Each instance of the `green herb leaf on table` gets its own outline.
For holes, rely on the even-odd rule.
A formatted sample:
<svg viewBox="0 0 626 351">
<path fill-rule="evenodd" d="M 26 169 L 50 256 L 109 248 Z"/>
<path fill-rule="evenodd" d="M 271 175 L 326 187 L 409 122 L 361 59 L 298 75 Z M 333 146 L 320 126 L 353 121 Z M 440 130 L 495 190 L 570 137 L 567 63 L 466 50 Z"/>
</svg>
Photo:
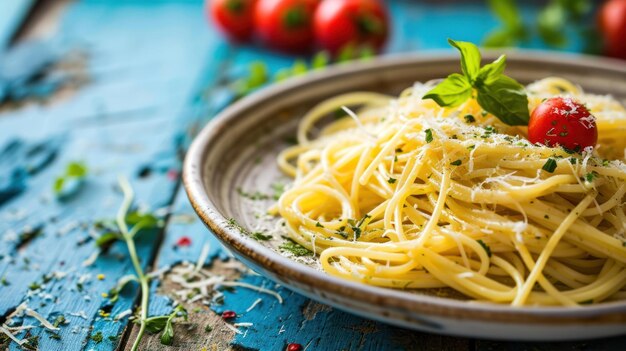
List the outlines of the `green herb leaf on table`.
<svg viewBox="0 0 626 351">
<path fill-rule="evenodd" d="M 79 190 L 84 180 L 88 174 L 88 168 L 84 163 L 80 162 L 71 162 L 67 164 L 67 165 L 63 175 L 57 177 L 53 183 L 53 191 L 56 197 L 60 199 L 67 196 L 71 195 Z M 73 183 L 74 187 L 70 189 L 68 184 Z"/>
<path fill-rule="evenodd" d="M 182 317 L 186 322 L 188 318 L 188 314 L 182 305 L 178 305 L 169 317 L 166 322 L 165 327 L 160 339 L 163 345 L 171 345 L 173 340 L 174 335 L 173 324 L 173 319 L 177 317 Z"/>
<path fill-rule="evenodd" d="M 166 345 L 171 345 L 173 341 L 174 335 L 173 323 L 175 318 L 180 317 L 184 318 L 185 322 L 188 318 L 188 313 L 182 305 L 178 305 L 169 315 L 150 317 L 145 320 L 146 330 L 151 333 L 155 334 L 159 332 L 163 331 L 160 338 L 161 344 Z"/>
<path fill-rule="evenodd" d="M 108 247 L 114 242 L 118 240 L 123 240 L 123 239 L 119 233 L 111 232 L 105 232 L 98 237 L 95 242 L 96 246 L 98 246 L 100 249 L 104 249 Z"/>
<path fill-rule="evenodd" d="M 450 44 L 461 51 L 461 64 L 464 75 L 456 73 L 451 74 L 441 83 L 424 95 L 423 99 L 432 99 L 443 107 L 453 107 L 459 105 L 471 97 L 475 90 L 478 104 L 486 111 L 492 114 L 508 125 L 527 125 L 529 118 L 528 100 L 523 86 L 513 79 L 503 74 L 506 64 L 506 57 L 502 55 L 492 63 L 476 70 L 476 60 L 480 61 L 480 53 L 477 47 L 472 43 L 449 40 Z"/>
</svg>

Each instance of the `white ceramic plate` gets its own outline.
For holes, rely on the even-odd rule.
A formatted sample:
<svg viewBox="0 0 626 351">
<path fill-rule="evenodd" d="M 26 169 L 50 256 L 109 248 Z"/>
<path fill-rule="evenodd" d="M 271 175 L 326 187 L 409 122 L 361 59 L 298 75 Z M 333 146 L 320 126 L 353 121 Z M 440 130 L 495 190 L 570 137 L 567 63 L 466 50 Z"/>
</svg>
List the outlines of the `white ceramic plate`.
<svg viewBox="0 0 626 351">
<path fill-rule="evenodd" d="M 184 184 L 195 210 L 214 235 L 242 261 L 261 274 L 310 298 L 361 316 L 405 327 L 429 332 L 470 337 L 516 340 L 568 340 L 594 338 L 626 334 L 626 301 L 606 303 L 575 308 L 553 307 L 514 307 L 444 298 L 421 292 L 385 289 L 342 280 L 325 274 L 310 263 L 297 262 L 280 254 L 276 244 L 262 245 L 228 222 L 232 217 L 245 229 L 268 224 L 257 216 L 271 201 L 253 203 L 238 194 L 239 188 L 249 191 L 268 189 L 281 175 L 275 164 L 276 154 L 287 145 L 284 140 L 295 135 L 295 127 L 302 114 L 314 104 L 328 97 L 349 91 L 366 90 L 396 94 L 413 83 L 443 77 L 460 69 L 457 55 L 447 54 L 409 55 L 382 58 L 365 63 L 350 63 L 298 78 L 267 88 L 232 105 L 205 127 L 191 146 L 184 164 Z M 586 91 L 626 98 L 626 62 L 540 52 L 509 52 L 507 74 L 525 84 L 549 76 L 561 76 L 581 85 Z M 484 60 L 493 60 L 497 55 L 487 54 Z"/>
</svg>

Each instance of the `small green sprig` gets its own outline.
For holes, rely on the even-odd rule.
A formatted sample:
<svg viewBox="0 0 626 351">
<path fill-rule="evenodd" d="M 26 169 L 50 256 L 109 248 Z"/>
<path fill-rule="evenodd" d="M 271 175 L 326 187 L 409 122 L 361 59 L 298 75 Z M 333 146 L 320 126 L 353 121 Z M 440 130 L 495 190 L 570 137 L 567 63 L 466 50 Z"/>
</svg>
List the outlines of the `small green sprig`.
<svg viewBox="0 0 626 351">
<path fill-rule="evenodd" d="M 68 190 L 67 187 L 70 182 L 76 182 L 76 184 L 82 183 L 88 174 L 88 169 L 86 165 L 82 162 L 71 162 L 67 164 L 64 174 L 57 177 L 53 184 L 53 191 L 56 197 L 60 198 L 67 195 Z"/>
<path fill-rule="evenodd" d="M 127 247 L 135 272 L 135 276 L 130 276 L 126 279 L 121 279 L 113 290 L 113 298 L 117 299 L 120 291 L 131 281 L 135 281 L 139 282 L 141 293 L 141 297 L 139 311 L 139 316 L 137 322 L 140 326 L 136 337 L 132 345 L 131 351 L 136 351 L 145 332 L 148 327 L 154 328 L 154 322 L 148 321 L 165 316 L 148 318 L 149 296 L 149 282 L 150 278 L 145 274 L 141 265 L 137 252 L 134 239 L 136 234 L 143 230 L 157 227 L 161 225 L 161 220 L 150 214 L 142 214 L 129 211 L 131 207 L 134 197 L 134 192 L 127 179 L 120 176 L 119 183 L 120 187 L 124 195 L 124 199 L 116 217 L 117 230 L 115 240 L 119 239 L 124 241 Z M 175 316 L 170 315 L 165 317 L 165 321 L 163 329 L 167 328 L 167 336 L 162 336 L 161 341 L 163 343 L 168 341 L 170 345 L 173 337 L 173 330 L 171 326 L 172 321 Z M 175 310 L 176 316 L 184 311 Z M 186 319 L 186 311 L 184 313 Z"/>
<path fill-rule="evenodd" d="M 151 317 L 145 320 L 145 327 L 148 332 L 153 333 L 163 332 L 160 338 L 161 344 L 166 345 L 171 345 L 173 341 L 174 335 L 174 331 L 173 326 L 175 318 L 183 318 L 186 322 L 188 319 L 188 313 L 182 305 L 178 305 L 169 315 L 157 316 Z"/>
<path fill-rule="evenodd" d="M 464 102 L 475 94 L 478 104 L 486 111 L 492 114 L 508 125 L 527 125 L 529 120 L 528 100 L 523 86 L 513 79 L 503 74 L 506 64 L 506 56 L 502 55 L 493 62 L 481 67 L 481 55 L 477 46 L 472 43 L 448 39 L 448 43 L 460 51 L 462 74 L 456 73 L 451 74 L 441 83 L 424 95 L 423 99 L 432 99 L 441 107 L 455 107 Z"/>
<path fill-rule="evenodd" d="M 161 219 L 150 213 L 145 213 L 136 211 L 132 211 L 125 216 L 125 222 L 133 227 L 133 236 L 137 234 L 140 230 L 147 230 L 162 227 L 164 223 Z M 125 240 L 122 234 L 118 229 L 115 221 L 107 220 L 103 220 L 95 223 L 96 228 L 105 229 L 96 239 L 95 242 L 96 246 L 101 250 L 106 251 L 114 242 Z"/>
</svg>

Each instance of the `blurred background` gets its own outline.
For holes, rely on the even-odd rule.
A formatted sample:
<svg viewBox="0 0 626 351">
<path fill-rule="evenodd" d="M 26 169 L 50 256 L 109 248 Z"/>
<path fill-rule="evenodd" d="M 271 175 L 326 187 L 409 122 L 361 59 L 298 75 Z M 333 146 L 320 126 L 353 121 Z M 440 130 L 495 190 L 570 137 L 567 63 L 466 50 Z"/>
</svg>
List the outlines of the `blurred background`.
<svg viewBox="0 0 626 351">
<path fill-rule="evenodd" d="M 0 5 L 0 98 L 4 105 L 34 98 L 46 98 L 62 87 L 80 85 L 97 77 L 79 69 L 81 65 L 98 65 L 87 56 L 101 59 L 98 52 L 115 49 L 134 61 L 139 51 L 153 57 L 151 63 L 172 59 L 162 64 L 184 66 L 187 73 L 203 74 L 197 68 L 213 68 L 212 59 L 232 63 L 218 72 L 220 84 L 229 83 L 236 96 L 242 96 L 264 84 L 277 81 L 334 63 L 370 58 L 376 55 L 404 52 L 421 52 L 448 47 L 447 38 L 474 42 L 488 48 L 514 47 L 575 52 L 626 59 L 626 1 L 561 0 L 533 1 L 505 0 L 445 1 L 426 0 L 350 1 L 289 0 L 161 0 L 151 1 L 129 0 L 93 0 L 79 1 L 57 0 L 10 0 Z"/>
</svg>

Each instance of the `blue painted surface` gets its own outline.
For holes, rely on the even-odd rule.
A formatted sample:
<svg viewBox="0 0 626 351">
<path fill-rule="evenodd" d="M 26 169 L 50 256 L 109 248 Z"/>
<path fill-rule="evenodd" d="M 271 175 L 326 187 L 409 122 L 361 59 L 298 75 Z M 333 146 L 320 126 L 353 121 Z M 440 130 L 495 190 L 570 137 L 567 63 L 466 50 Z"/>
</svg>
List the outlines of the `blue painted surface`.
<svg viewBox="0 0 626 351">
<path fill-rule="evenodd" d="M 0 49 L 5 48 L 10 41 L 14 34 L 21 24 L 26 15 L 33 4 L 35 0 L 11 0 L 9 1 L 3 1 L 0 5 Z"/>
<path fill-rule="evenodd" d="M 0 111 L 0 272 L 9 285 L 0 285 L 0 315 L 5 315 L 24 301 L 51 321 L 62 313 L 71 323 L 61 327 L 60 340 L 53 339 L 39 327 L 17 336 L 39 336 L 40 350 L 114 350 L 119 341 L 107 337 L 120 335 L 128 323 L 127 317 L 117 322 L 98 314 L 103 307 L 113 315 L 132 307 L 136 294 L 127 290 L 113 306 L 100 295 L 113 287 L 119 278 L 133 271 L 124 246 L 119 242 L 87 268 L 81 264 L 96 250 L 89 230 L 96 220 L 114 217 L 122 198 L 115 186 L 118 174 L 129 177 L 137 194 L 137 204 L 154 209 L 170 207 L 174 217 L 194 214 L 174 174 L 180 170 L 180 156 L 196 130 L 233 99 L 224 83 L 242 74 L 251 61 L 262 59 L 273 72 L 291 65 L 295 58 L 252 47 L 233 47 L 206 25 L 201 1 L 147 0 L 84 0 L 69 4 L 58 31 L 50 40 L 11 47 L 0 59 L 0 85 L 0 100 L 9 96 L 12 104 Z M 254 310 L 239 317 L 238 322 L 254 322 L 254 327 L 234 339 L 233 344 L 246 348 L 264 350 L 281 350 L 291 341 L 310 345 L 308 350 L 369 350 L 502 348 L 521 349 L 537 346 L 529 344 L 518 345 L 454 339 L 412 332 L 369 321 L 320 305 L 282 288 L 276 288 L 286 300 L 282 306 L 268 296 Z M 498 23 L 478 4 L 447 5 L 425 4 L 412 1 L 391 2 L 395 32 L 387 51 L 396 52 L 447 48 L 446 37 L 477 41 Z M 187 260 L 195 261 L 206 242 L 212 247 L 207 263 L 228 256 L 198 220 L 187 222 L 171 220 L 163 232 L 155 231 L 142 234 L 137 246 L 144 265 L 156 258 L 156 270 Z M 79 194 L 62 203 L 52 197 L 52 183 L 70 161 L 84 161 L 91 172 Z M 28 0 L 0 4 L 0 48 L 10 38 L 25 14 Z M 67 95 L 57 93 L 74 73 L 47 71 L 51 63 L 66 60 L 76 53 L 80 58 L 74 68 L 88 79 Z M 259 295 L 244 288 L 227 294 L 223 306 L 212 306 L 217 313 L 227 309 L 244 312 Z M 157 293 L 158 282 L 152 282 L 150 315 L 169 313 L 172 301 Z M 593 343 L 600 349 L 611 349 L 626 342 L 618 338 Z M 241 280 L 274 288 L 273 282 L 247 274 Z M 190 248 L 177 248 L 175 242 L 184 235 L 194 242 Z M 548 345 L 563 349 L 581 346 L 580 342 Z M 52 271 L 67 275 L 43 282 Z M 88 337 L 100 331 L 104 338 L 100 343 Z M 28 290 L 34 281 L 42 285 L 41 290 Z M 31 318 L 25 318 L 23 324 L 38 324 Z M 525 8 L 525 16 L 532 16 L 532 8 Z M 34 236 L 24 243 L 24 233 Z M 84 278 L 82 291 L 76 284 Z M 567 50 L 578 50 L 575 42 Z M 98 274 L 104 274 L 104 280 L 95 279 Z M 539 47 L 534 41 L 528 46 Z"/>
</svg>

